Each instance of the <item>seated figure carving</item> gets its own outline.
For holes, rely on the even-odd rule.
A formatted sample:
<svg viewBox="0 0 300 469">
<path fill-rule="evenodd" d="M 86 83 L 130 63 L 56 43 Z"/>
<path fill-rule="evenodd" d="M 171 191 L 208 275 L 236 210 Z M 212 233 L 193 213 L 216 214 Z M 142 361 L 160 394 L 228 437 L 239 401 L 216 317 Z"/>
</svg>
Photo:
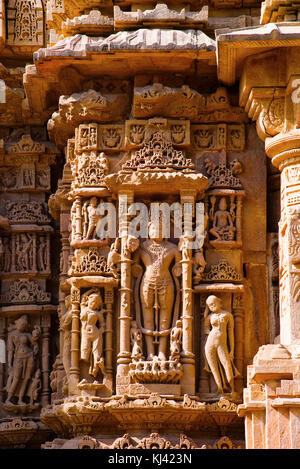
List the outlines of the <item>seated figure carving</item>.
<svg viewBox="0 0 300 469">
<path fill-rule="evenodd" d="M 233 224 L 232 217 L 230 213 L 227 209 L 227 205 L 226 198 L 222 197 L 219 203 L 219 209 L 215 212 L 213 220 L 213 227 L 208 231 L 218 240 L 223 240 L 230 241 L 234 240 L 234 237 L 236 229 Z"/>
</svg>

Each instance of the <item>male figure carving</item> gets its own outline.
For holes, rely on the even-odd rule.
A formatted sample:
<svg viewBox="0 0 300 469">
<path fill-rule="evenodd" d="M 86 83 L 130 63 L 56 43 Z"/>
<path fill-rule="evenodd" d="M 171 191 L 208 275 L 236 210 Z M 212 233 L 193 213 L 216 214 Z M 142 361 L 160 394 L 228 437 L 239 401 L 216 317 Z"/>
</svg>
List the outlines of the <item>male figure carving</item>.
<svg viewBox="0 0 300 469">
<path fill-rule="evenodd" d="M 143 328 L 142 331 L 145 335 L 147 350 L 147 360 L 153 360 L 155 353 L 155 343 L 158 343 L 158 360 L 166 360 L 168 337 L 171 325 L 172 313 L 174 305 L 175 291 L 174 284 L 170 270 L 170 266 L 172 262 L 178 263 L 181 259 L 181 255 L 179 250 L 175 244 L 163 239 L 161 229 L 161 225 L 158 230 L 154 224 L 150 224 L 149 231 L 149 239 L 142 243 L 141 247 L 137 250 L 134 256 L 134 260 L 137 264 L 141 260 L 145 268 L 140 287 L 140 297 L 142 309 Z"/>
<path fill-rule="evenodd" d="M 221 197 L 219 204 L 219 210 L 215 211 L 213 222 L 213 226 L 210 230 L 210 232 L 213 236 L 219 240 L 233 240 L 234 236 L 235 228 L 233 225 L 232 216 L 227 210 L 227 203 L 225 197 Z"/>
</svg>

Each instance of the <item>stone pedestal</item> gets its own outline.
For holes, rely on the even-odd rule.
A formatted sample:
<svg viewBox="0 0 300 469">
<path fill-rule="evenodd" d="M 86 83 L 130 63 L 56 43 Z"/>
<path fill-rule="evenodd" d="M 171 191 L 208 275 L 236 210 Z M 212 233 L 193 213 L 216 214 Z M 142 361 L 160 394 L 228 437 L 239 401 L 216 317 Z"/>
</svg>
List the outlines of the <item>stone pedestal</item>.
<svg viewBox="0 0 300 469">
<path fill-rule="evenodd" d="M 300 445 L 299 435 L 300 393 L 299 358 L 293 346 L 285 347 L 279 344 L 262 346 L 255 358 L 253 365 L 248 367 L 248 387 L 244 391 L 244 403 L 238 407 L 238 415 L 245 418 L 246 444 L 248 449 L 299 449 Z"/>
</svg>

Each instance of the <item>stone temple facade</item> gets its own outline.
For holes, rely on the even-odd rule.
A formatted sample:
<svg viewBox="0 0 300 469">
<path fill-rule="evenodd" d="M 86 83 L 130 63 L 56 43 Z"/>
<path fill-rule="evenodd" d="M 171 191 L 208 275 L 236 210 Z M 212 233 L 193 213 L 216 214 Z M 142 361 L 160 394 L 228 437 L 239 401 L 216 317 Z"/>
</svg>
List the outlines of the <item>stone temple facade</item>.
<svg viewBox="0 0 300 469">
<path fill-rule="evenodd" d="M 289 0 L 171 0 L 166 3 L 137 0 L 0 0 L 0 448 L 82 449 L 86 448 L 267 449 L 300 448 L 300 5 Z"/>
</svg>

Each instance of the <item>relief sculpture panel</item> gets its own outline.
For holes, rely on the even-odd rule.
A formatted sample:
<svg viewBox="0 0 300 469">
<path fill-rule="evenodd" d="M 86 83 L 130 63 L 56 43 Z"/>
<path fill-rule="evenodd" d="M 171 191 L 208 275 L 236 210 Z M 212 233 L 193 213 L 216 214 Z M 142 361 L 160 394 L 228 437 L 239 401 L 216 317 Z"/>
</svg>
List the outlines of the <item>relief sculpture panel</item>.
<svg viewBox="0 0 300 469">
<path fill-rule="evenodd" d="M 19 445 L 27 447 L 93 449 L 212 449 L 244 447 L 245 432 L 238 414 L 247 380 L 247 369 L 259 347 L 277 334 L 281 318 L 288 315 L 287 304 L 276 312 L 285 295 L 292 297 L 294 310 L 299 304 L 299 215 L 293 196 L 282 192 L 282 201 L 290 206 L 280 223 L 279 246 L 286 246 L 275 271 L 275 235 L 266 247 L 267 175 L 264 150 L 249 117 L 255 112 L 271 138 L 276 137 L 283 121 L 276 116 L 283 113 L 283 87 L 274 88 L 274 100 L 264 87 L 257 87 L 255 104 L 250 110 L 238 96 L 238 81 L 228 86 L 219 78 L 218 34 L 230 34 L 243 24 L 259 29 L 256 5 L 217 1 L 207 5 L 190 0 L 187 5 L 143 4 L 136 1 L 11 0 L 1 3 L 0 18 L 7 27 L 0 42 L 4 56 L 0 76 L 0 343 L 5 342 L 4 361 L 0 363 L 0 447 Z M 294 185 L 299 176 L 296 163 L 286 172 L 289 187 Z M 245 55 L 259 46 L 253 40 Z M 241 9 L 241 14 L 229 14 L 232 7 Z M 259 93 L 269 96 L 260 104 Z"/>
</svg>

